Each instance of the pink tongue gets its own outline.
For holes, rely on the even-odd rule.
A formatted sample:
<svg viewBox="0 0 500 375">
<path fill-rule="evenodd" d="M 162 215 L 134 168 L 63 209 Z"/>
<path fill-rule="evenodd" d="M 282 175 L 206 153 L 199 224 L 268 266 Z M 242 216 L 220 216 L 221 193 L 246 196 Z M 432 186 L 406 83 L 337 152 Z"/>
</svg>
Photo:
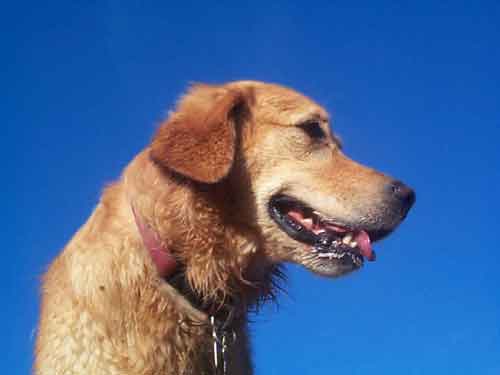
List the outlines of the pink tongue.
<svg viewBox="0 0 500 375">
<path fill-rule="evenodd" d="M 372 248 L 371 243 L 369 236 L 366 232 L 362 230 L 362 231 L 358 232 L 355 237 L 354 240 L 358 244 L 358 248 L 360 249 L 361 256 L 362 255 L 370 261 L 374 261 L 375 259 L 375 253 Z"/>
</svg>

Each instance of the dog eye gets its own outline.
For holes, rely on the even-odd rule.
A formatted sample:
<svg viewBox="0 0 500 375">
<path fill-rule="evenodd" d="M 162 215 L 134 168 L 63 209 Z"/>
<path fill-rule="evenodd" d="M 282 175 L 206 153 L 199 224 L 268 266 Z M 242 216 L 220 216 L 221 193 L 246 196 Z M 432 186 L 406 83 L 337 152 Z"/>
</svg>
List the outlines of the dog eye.
<svg viewBox="0 0 500 375">
<path fill-rule="evenodd" d="M 326 138 L 326 134 L 321 127 L 319 122 L 314 120 L 312 121 L 308 121 L 304 123 L 299 125 L 299 129 L 300 127 L 311 139 L 316 140 L 322 140 Z"/>
</svg>

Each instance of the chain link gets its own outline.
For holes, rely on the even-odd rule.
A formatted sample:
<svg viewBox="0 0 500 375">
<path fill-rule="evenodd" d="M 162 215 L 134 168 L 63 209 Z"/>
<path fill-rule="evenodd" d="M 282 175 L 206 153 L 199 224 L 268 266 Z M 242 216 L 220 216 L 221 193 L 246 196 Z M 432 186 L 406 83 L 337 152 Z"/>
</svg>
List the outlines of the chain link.
<svg viewBox="0 0 500 375">
<path fill-rule="evenodd" d="M 213 352 L 214 357 L 213 358 L 214 363 L 215 375 L 227 375 L 228 371 L 228 353 L 229 345 L 233 344 L 236 340 L 236 333 L 232 330 L 228 331 L 226 327 L 218 325 L 216 321 L 214 316 L 210 316 L 210 323 L 212 326 Z"/>
</svg>

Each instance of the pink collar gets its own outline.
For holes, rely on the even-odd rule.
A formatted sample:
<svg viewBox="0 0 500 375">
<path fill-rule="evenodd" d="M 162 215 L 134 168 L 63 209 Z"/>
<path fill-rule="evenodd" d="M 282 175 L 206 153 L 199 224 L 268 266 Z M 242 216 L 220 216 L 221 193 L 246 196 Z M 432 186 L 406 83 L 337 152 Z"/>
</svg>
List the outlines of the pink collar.
<svg viewBox="0 0 500 375">
<path fill-rule="evenodd" d="M 148 251 L 156 267 L 159 274 L 162 278 L 166 278 L 174 273 L 177 267 L 177 262 L 175 258 L 166 246 L 162 242 L 158 235 L 147 223 L 143 222 L 137 213 L 133 205 L 131 205 L 136 224 L 141 235 L 144 245 Z"/>
</svg>

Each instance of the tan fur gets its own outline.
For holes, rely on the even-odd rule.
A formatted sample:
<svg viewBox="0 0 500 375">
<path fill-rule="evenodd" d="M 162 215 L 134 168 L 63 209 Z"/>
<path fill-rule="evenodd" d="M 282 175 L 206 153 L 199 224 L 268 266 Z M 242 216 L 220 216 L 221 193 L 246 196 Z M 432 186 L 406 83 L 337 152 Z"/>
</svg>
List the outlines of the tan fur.
<svg viewBox="0 0 500 375">
<path fill-rule="evenodd" d="M 270 196 L 280 191 L 291 193 L 332 216 L 369 219 L 382 212 L 381 186 L 389 181 L 388 177 L 353 162 L 342 155 L 337 140 L 330 134 L 327 112 L 309 99 L 294 91 L 275 85 L 247 81 L 218 86 L 199 85 L 192 88 L 180 102 L 176 110 L 159 129 L 151 144 L 128 165 L 119 181 L 106 188 L 96 209 L 53 263 L 44 278 L 40 324 L 36 348 L 35 372 L 39 375 L 60 374 L 212 374 L 210 329 L 207 325 L 195 326 L 189 322 L 207 322 L 206 313 L 190 304 L 184 296 L 159 277 L 139 234 L 131 209 L 132 204 L 141 217 L 158 235 L 185 268 L 186 280 L 201 300 L 213 306 L 223 306 L 237 297 L 238 307 L 243 313 L 235 323 L 238 340 L 231 346 L 229 374 L 251 374 L 246 327 L 246 312 L 273 294 L 273 275 L 277 274 L 279 264 L 288 261 L 300 263 L 318 273 L 327 272 L 308 256 L 308 247 L 291 239 L 268 217 L 267 206 Z M 296 125 L 311 117 L 319 120 L 328 137 L 322 145 L 313 145 Z M 341 275 L 344 271 L 333 265 L 329 276 Z"/>
</svg>

